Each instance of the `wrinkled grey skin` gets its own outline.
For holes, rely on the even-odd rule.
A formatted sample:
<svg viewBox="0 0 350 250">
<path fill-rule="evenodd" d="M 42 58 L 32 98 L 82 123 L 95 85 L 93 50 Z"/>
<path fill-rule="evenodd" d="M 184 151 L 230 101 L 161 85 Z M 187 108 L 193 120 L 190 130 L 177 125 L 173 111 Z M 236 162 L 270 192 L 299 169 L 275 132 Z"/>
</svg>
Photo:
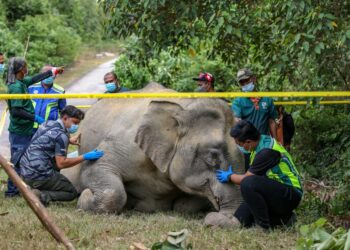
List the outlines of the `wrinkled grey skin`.
<svg viewBox="0 0 350 250">
<path fill-rule="evenodd" d="M 103 99 L 91 107 L 81 125 L 81 143 L 80 152 L 86 152 L 97 148 L 103 150 L 105 154 L 102 158 L 96 161 L 84 161 L 81 165 L 79 176 L 78 191 L 82 192 L 78 202 L 78 207 L 83 210 L 101 213 L 120 213 L 124 209 L 134 209 L 147 212 L 174 209 L 181 211 L 196 212 L 208 207 L 208 199 L 215 209 L 222 213 L 232 214 L 241 201 L 241 197 L 239 187 L 232 184 L 222 184 L 216 180 L 215 169 L 227 169 L 229 164 L 233 164 L 235 171 L 243 172 L 242 156 L 237 150 L 233 140 L 229 135 L 234 120 L 230 109 L 226 102 L 220 99 L 169 99 L 165 100 L 157 99 Z M 153 82 L 143 89 L 135 92 L 175 92 Z"/>
</svg>

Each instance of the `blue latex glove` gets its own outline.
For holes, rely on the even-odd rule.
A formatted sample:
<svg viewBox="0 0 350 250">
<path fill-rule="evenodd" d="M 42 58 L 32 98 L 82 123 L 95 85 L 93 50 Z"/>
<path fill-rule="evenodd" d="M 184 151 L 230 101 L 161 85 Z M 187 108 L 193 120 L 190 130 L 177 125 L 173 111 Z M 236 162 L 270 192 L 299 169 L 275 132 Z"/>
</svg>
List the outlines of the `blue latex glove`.
<svg viewBox="0 0 350 250">
<path fill-rule="evenodd" d="M 226 183 L 230 181 L 230 176 L 235 173 L 233 172 L 232 167 L 233 166 L 229 166 L 229 169 L 227 171 L 221 170 L 217 170 L 216 173 L 217 173 L 216 176 L 218 180 L 222 183 Z"/>
<path fill-rule="evenodd" d="M 35 115 L 35 120 L 33 120 L 39 124 L 39 125 L 43 123 L 44 121 L 45 123 L 45 119 L 37 115 Z"/>
<path fill-rule="evenodd" d="M 104 155 L 104 152 L 102 150 L 98 150 L 96 149 L 87 153 L 83 154 L 83 159 L 86 160 L 96 160 L 100 158 Z"/>
</svg>

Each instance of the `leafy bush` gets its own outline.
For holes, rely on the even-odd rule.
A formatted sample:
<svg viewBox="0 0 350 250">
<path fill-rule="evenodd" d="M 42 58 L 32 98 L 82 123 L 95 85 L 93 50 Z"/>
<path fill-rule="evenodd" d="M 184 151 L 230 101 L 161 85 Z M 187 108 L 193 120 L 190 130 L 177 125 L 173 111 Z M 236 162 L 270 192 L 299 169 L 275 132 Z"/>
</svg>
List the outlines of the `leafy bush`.
<svg viewBox="0 0 350 250">
<path fill-rule="evenodd" d="M 124 46 L 124 53 L 116 63 L 115 71 L 124 85 L 132 89 L 142 88 L 146 84 L 151 81 L 161 83 L 165 86 L 180 91 L 194 91 L 197 87 L 196 82 L 191 79 L 197 77 L 200 72 L 209 72 L 213 74 L 215 78 L 215 89 L 218 91 L 239 90 L 234 77 L 231 77 L 236 74 L 220 59 L 208 59 L 205 51 L 197 54 L 193 48 L 187 51 L 183 51 L 179 54 L 175 56 L 171 51 L 163 50 L 155 57 L 150 56 L 147 61 L 138 61 L 139 56 L 146 52 L 136 37 L 130 37 Z"/>
<path fill-rule="evenodd" d="M 350 229 L 348 232 L 343 228 L 339 228 L 335 230 L 330 234 L 326 228 L 327 224 L 327 219 L 321 218 L 313 223 L 309 225 L 305 225 L 301 226 L 300 231 L 302 237 L 299 238 L 297 242 L 297 250 L 346 250 L 350 249 Z"/>
<path fill-rule="evenodd" d="M 347 107 L 340 106 L 326 107 L 307 108 L 296 111 L 294 114 L 296 125 L 296 135 L 294 140 L 293 153 L 296 161 L 303 171 L 305 179 L 315 179 L 322 180 L 321 184 L 316 186 L 307 192 L 301 207 L 301 211 L 309 217 L 313 219 L 322 216 L 328 216 L 335 222 L 341 220 L 350 226 L 350 213 L 349 209 L 350 199 L 349 195 L 350 189 L 350 113 Z"/>
<path fill-rule="evenodd" d="M 38 15 L 33 17 L 29 16 L 22 21 L 17 21 L 15 27 L 17 31 L 17 38 L 25 45 L 29 37 L 29 43 L 28 52 L 26 58 L 28 59 L 29 65 L 36 73 L 44 64 L 63 65 L 72 62 L 79 51 L 80 42 L 80 38 L 72 28 L 66 27 L 63 18 L 49 15 Z"/>
</svg>

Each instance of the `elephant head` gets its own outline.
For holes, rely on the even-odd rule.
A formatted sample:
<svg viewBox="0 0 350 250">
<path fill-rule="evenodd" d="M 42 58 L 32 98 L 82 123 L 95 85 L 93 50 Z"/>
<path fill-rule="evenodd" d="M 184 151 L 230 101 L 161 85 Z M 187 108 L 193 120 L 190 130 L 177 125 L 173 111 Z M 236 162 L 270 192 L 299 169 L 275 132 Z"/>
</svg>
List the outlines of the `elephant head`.
<svg viewBox="0 0 350 250">
<path fill-rule="evenodd" d="M 187 100 L 183 106 L 174 102 L 160 101 L 152 101 L 149 105 L 147 113 L 144 115 L 136 136 L 135 141 L 161 172 L 168 175 L 172 182 L 181 190 L 187 193 L 207 197 L 218 211 L 233 211 L 241 201 L 239 187 L 228 184 L 222 184 L 217 181 L 215 173 L 217 169 L 227 169 L 232 162 L 237 166 L 233 160 L 242 157 L 236 152 L 233 139 L 229 135 L 229 131 L 233 123 L 233 116 L 226 102 L 219 99 L 197 99 L 195 100 Z"/>
</svg>

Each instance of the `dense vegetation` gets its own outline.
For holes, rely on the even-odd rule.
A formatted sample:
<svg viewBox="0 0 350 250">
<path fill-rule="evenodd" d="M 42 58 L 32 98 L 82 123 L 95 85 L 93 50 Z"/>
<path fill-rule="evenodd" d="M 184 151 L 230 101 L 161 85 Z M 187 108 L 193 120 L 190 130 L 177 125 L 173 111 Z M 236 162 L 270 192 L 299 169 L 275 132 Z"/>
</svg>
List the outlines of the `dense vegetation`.
<svg viewBox="0 0 350 250">
<path fill-rule="evenodd" d="M 66 65 L 72 62 L 80 51 L 82 44 L 91 44 L 99 42 L 103 33 L 102 24 L 103 16 L 95 0 L 0 0 L 0 50 L 8 58 L 14 56 L 25 56 L 29 63 L 30 74 L 36 72 L 45 64 Z"/>
<path fill-rule="evenodd" d="M 116 72 L 126 87 L 139 88 L 149 81 L 157 81 L 179 91 L 192 91 L 196 87 L 191 78 L 201 71 L 208 71 L 214 74 L 217 80 L 216 89 L 220 91 L 239 90 L 235 80 L 235 74 L 239 68 L 246 66 L 251 67 L 258 75 L 260 90 L 275 91 L 283 91 L 350 90 L 350 5 L 349 1 L 320 1 L 312 0 L 290 1 L 269 0 L 259 1 L 217 1 L 209 0 L 193 2 L 164 0 L 144 1 L 127 1 L 105 0 L 100 2 L 108 18 L 108 31 L 120 38 L 125 38 L 125 52 L 116 65 Z M 295 118 L 297 130 L 292 152 L 304 175 L 307 191 L 300 211 L 307 223 L 321 216 L 328 216 L 333 222 L 350 222 L 350 212 L 348 208 L 350 187 L 350 111 L 347 105 L 331 106 L 310 105 L 301 107 L 287 107 Z"/>
</svg>

